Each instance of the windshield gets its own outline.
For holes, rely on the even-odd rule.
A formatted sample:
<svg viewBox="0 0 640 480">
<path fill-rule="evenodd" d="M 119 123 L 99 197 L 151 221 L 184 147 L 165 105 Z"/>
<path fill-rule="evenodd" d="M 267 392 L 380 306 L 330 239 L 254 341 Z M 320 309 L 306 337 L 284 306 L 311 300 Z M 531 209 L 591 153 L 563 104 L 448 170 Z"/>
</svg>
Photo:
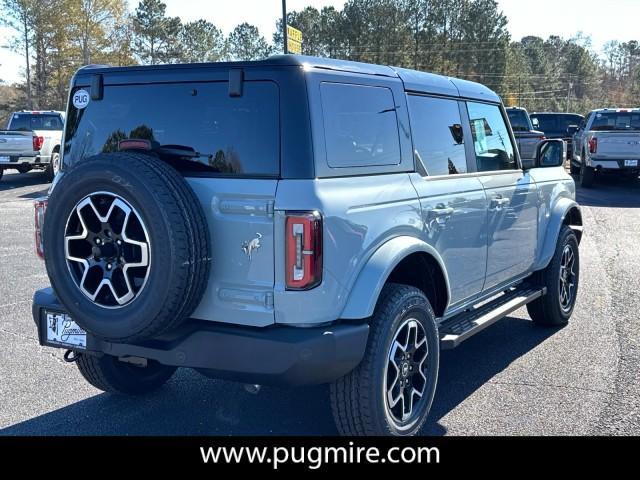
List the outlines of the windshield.
<svg viewBox="0 0 640 480">
<path fill-rule="evenodd" d="M 631 130 L 635 131 L 640 130 L 640 112 L 608 112 L 606 113 L 596 113 L 590 129 L 597 131 L 624 131 Z"/>
<path fill-rule="evenodd" d="M 62 117 L 58 114 L 44 114 L 22 113 L 15 113 L 11 120 L 8 129 L 16 131 L 25 131 L 42 130 L 49 131 L 62 130 L 63 126 Z"/>
<path fill-rule="evenodd" d="M 523 110 L 507 110 L 508 115 L 513 131 L 531 131 L 531 126 L 528 117 L 527 113 Z"/>
</svg>

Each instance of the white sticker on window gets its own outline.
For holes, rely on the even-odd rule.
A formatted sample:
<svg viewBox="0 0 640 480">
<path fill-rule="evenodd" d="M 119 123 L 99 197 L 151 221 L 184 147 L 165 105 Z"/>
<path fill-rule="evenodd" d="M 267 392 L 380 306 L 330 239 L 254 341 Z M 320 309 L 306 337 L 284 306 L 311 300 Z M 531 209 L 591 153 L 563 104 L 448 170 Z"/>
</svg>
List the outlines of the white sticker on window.
<svg viewBox="0 0 640 480">
<path fill-rule="evenodd" d="M 89 94 L 86 90 L 82 89 L 77 91 L 73 94 L 72 102 L 75 107 L 79 109 L 84 109 L 89 103 L 90 98 Z"/>
</svg>

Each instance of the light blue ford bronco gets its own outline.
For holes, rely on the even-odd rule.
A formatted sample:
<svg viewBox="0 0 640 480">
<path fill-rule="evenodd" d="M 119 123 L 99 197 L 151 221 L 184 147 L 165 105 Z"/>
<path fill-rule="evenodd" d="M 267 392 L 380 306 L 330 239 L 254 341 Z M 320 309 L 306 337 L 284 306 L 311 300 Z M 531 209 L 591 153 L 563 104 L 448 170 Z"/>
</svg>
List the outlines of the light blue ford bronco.
<svg viewBox="0 0 640 480">
<path fill-rule="evenodd" d="M 561 327 L 569 320 L 577 299 L 582 221 L 572 178 L 563 170 L 563 140 L 541 142 L 532 168 L 523 169 L 501 99 L 481 84 L 398 68 L 299 56 L 278 56 L 256 62 L 110 68 L 96 65 L 79 70 L 73 79 L 64 134 L 62 166 L 47 198 L 36 201 L 36 240 L 38 253 L 43 256 L 52 287 L 34 293 L 33 313 L 42 345 L 66 349 L 65 358 L 76 363 L 84 378 L 102 391 L 140 395 L 162 386 L 179 366 L 193 368 L 208 376 L 253 384 L 330 384 L 331 407 L 341 435 L 416 435 L 427 419 L 436 389 L 440 349 L 450 349 L 525 304 L 534 323 Z"/>
</svg>

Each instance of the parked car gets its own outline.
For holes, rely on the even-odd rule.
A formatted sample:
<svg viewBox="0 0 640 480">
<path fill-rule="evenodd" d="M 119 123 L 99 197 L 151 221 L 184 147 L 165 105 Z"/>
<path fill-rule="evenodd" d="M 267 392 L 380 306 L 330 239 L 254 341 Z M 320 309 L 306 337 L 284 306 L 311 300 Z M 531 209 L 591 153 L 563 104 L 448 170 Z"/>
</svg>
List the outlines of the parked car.
<svg viewBox="0 0 640 480">
<path fill-rule="evenodd" d="M 35 292 L 32 309 L 41 344 L 63 349 L 89 383 L 109 393 L 140 394 L 160 387 L 180 367 L 191 367 L 208 376 L 255 384 L 330 384 L 331 407 L 340 434 L 410 435 L 419 432 L 427 417 L 436 389 L 440 349 L 450 349 L 525 304 L 536 325 L 566 325 L 574 309 L 579 279 L 579 245 L 582 221 L 572 178 L 562 169 L 562 141 L 552 140 L 538 144 L 534 167 L 524 170 L 499 96 L 480 84 L 410 70 L 336 60 L 285 55 L 252 62 L 80 69 L 73 77 L 61 171 L 46 198 L 36 201 L 36 238 L 52 287 Z"/>
<path fill-rule="evenodd" d="M 548 112 L 535 112 L 529 115 L 534 128 L 542 132 L 546 138 L 553 139 L 563 139 L 567 145 L 567 158 L 571 159 L 573 154 L 573 135 L 579 126 L 584 120 L 584 116 L 574 113 Z"/>
<path fill-rule="evenodd" d="M 545 139 L 543 132 L 536 130 L 533 125 L 526 109 L 518 107 L 510 107 L 506 109 L 511 126 L 517 142 L 519 152 L 524 166 L 528 167 L 533 165 L 536 154 L 538 144 Z"/>
<path fill-rule="evenodd" d="M 65 112 L 53 111 L 23 111 L 13 113 L 8 123 L 7 130 L 0 130 L 0 180 L 5 170 L 14 169 L 21 173 L 25 173 L 34 169 L 43 170 L 48 180 L 52 181 L 59 168 L 60 149 Z"/>
<path fill-rule="evenodd" d="M 624 176 L 637 180 L 640 173 L 640 109 L 605 109 L 592 110 L 574 134 L 574 149 L 571 161 L 571 172 L 579 175 L 581 186 L 588 188 L 592 187 L 598 174 L 612 174 Z"/>
</svg>

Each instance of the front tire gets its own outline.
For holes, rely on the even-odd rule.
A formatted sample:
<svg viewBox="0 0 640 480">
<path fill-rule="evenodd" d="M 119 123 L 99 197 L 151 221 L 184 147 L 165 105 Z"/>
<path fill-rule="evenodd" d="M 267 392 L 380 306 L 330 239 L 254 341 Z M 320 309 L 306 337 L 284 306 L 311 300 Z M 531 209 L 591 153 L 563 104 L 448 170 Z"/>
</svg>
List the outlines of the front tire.
<svg viewBox="0 0 640 480">
<path fill-rule="evenodd" d="M 383 289 L 371 322 L 371 328 L 364 358 L 357 368 L 330 386 L 331 404 L 336 425 L 341 435 L 385 435 L 408 436 L 417 434 L 425 423 L 435 394 L 439 364 L 439 338 L 433 310 L 424 294 L 414 287 L 396 284 L 387 284 Z"/>
<path fill-rule="evenodd" d="M 544 326 L 563 326 L 567 324 L 572 314 L 577 296 L 579 281 L 579 251 L 577 238 L 574 231 L 565 225 L 561 230 L 554 255 L 546 269 L 536 274 L 534 278 L 540 285 L 546 287 L 547 291 L 545 295 L 528 304 L 527 309 L 530 316 L 535 323 Z"/>
<path fill-rule="evenodd" d="M 168 381 L 175 372 L 176 368 L 163 365 L 150 359 L 145 367 L 119 361 L 115 356 L 105 355 L 99 357 L 85 354 L 77 354 L 76 364 L 83 377 L 93 386 L 105 392 L 128 395 L 141 395 L 156 390 Z"/>
</svg>

